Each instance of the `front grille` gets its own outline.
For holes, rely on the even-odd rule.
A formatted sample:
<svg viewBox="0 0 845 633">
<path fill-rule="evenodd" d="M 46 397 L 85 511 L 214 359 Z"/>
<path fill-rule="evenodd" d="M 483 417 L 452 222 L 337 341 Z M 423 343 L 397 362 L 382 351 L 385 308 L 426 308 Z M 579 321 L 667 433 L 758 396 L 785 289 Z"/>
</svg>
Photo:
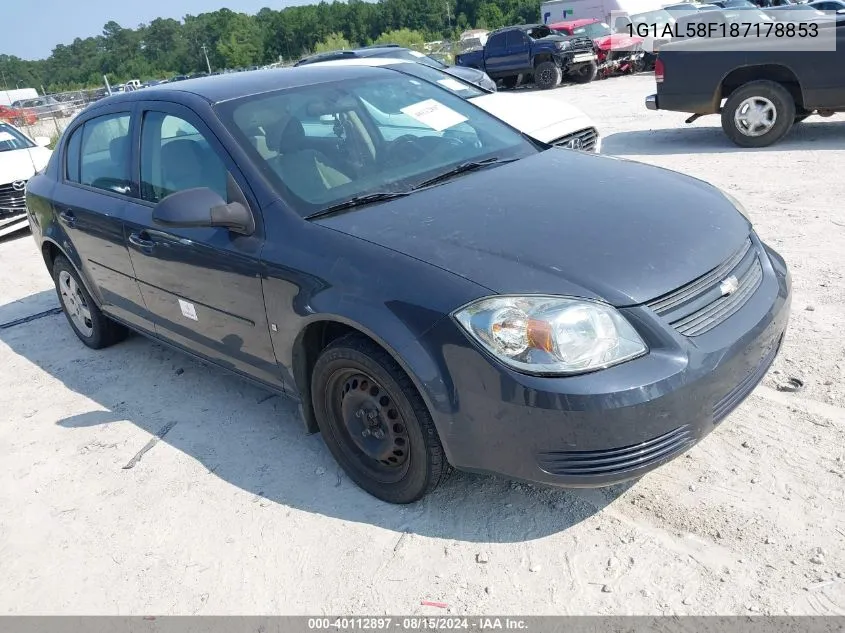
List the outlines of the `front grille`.
<svg viewBox="0 0 845 633">
<path fill-rule="evenodd" d="M 619 448 L 599 451 L 557 451 L 543 452 L 538 455 L 540 467 L 547 472 L 557 475 L 578 476 L 620 475 L 632 470 L 643 468 L 670 457 L 692 445 L 696 441 L 687 424 L 655 438 L 638 444 Z"/>
<path fill-rule="evenodd" d="M 595 151 L 598 138 L 597 128 L 589 127 L 564 136 L 551 141 L 551 145 L 572 149 L 579 149 L 583 151 Z"/>
<path fill-rule="evenodd" d="M 12 183 L 0 185 L 0 217 L 15 214 L 25 210 L 25 190 L 18 191 L 14 188 Z"/>
<path fill-rule="evenodd" d="M 578 36 L 574 36 L 569 40 L 570 44 L 569 49 L 573 51 L 581 52 L 594 50 L 594 44 L 592 39 L 588 37 Z"/>
<path fill-rule="evenodd" d="M 690 337 L 701 335 L 713 329 L 739 310 L 748 300 L 761 284 L 763 276 L 762 266 L 757 252 L 749 238 L 737 252 L 716 268 L 683 287 L 648 303 L 649 307 L 666 320 L 681 334 Z M 722 284 L 732 277 L 736 279 L 737 285 L 730 294 L 724 294 Z"/>
<path fill-rule="evenodd" d="M 752 391 L 762 379 L 774 361 L 780 346 L 781 338 L 776 345 L 766 354 L 755 369 L 744 378 L 741 382 L 722 398 L 713 406 L 713 424 L 717 424 L 721 421 L 743 401 Z"/>
</svg>

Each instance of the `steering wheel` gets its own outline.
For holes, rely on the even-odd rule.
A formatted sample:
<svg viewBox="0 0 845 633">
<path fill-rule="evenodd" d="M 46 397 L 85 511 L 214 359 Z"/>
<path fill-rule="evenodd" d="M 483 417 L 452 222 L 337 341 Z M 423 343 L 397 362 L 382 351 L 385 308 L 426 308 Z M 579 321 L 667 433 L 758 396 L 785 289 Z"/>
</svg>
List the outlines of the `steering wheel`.
<svg viewBox="0 0 845 633">
<path fill-rule="evenodd" d="M 419 138 L 412 134 L 405 134 L 396 138 L 390 143 L 388 152 L 390 160 L 401 152 L 410 152 L 410 161 L 413 162 L 421 159 L 428 153 L 419 145 Z"/>
</svg>

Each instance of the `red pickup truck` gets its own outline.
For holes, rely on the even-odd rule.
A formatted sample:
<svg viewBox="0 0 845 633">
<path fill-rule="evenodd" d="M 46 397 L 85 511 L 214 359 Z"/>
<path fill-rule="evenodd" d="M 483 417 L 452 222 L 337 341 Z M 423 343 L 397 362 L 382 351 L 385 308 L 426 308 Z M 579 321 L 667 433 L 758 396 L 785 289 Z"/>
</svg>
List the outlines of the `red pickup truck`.
<svg viewBox="0 0 845 633">
<path fill-rule="evenodd" d="M 639 72 L 643 67 L 644 52 L 642 48 L 643 38 L 620 33 L 614 33 L 609 25 L 596 19 L 579 19 L 550 24 L 549 28 L 562 34 L 571 36 L 575 35 L 589 37 L 593 40 L 596 51 L 599 76 L 604 77 L 616 74 Z"/>
</svg>

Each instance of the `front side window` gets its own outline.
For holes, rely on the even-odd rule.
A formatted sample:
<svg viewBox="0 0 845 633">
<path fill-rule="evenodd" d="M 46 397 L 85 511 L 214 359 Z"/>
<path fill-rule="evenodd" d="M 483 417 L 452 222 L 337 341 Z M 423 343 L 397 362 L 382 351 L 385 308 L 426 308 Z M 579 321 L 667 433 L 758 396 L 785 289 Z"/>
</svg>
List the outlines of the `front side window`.
<svg viewBox="0 0 845 633">
<path fill-rule="evenodd" d="M 13 127 L 4 123 L 0 123 L 0 152 L 22 149 L 31 148 L 36 146 L 29 139 Z"/>
<path fill-rule="evenodd" d="M 227 170 L 222 160 L 208 141 L 192 124 L 182 118 L 161 112 L 149 111 L 144 115 L 141 136 L 141 198 L 156 203 L 168 195 L 182 190 L 202 187 L 212 189 L 225 200 L 227 199 Z"/>
<path fill-rule="evenodd" d="M 131 189 L 130 174 L 130 115 L 126 113 L 103 116 L 89 120 L 72 136 L 68 146 L 68 158 L 72 161 L 71 152 L 75 150 L 75 142 L 79 143 L 78 157 L 79 155 L 78 170 L 76 164 L 68 163 L 68 178 L 89 186 L 127 195 Z"/>
<path fill-rule="evenodd" d="M 412 191 L 416 185 L 450 170 L 462 163 L 496 158 L 502 160 L 524 157 L 537 152 L 537 148 L 518 133 L 490 115 L 438 85 L 399 73 L 383 70 L 375 78 L 371 75 L 329 84 L 317 84 L 263 94 L 216 105 L 221 118 L 286 200 L 303 216 L 368 193 Z"/>
</svg>

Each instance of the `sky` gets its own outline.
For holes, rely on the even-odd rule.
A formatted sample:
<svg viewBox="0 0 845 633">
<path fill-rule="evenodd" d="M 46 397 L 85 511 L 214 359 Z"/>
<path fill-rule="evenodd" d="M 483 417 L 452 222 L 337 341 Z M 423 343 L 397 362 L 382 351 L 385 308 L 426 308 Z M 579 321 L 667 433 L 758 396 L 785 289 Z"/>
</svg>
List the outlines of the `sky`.
<svg viewBox="0 0 845 633">
<path fill-rule="evenodd" d="M 69 44 L 77 37 L 84 38 L 100 34 L 104 25 L 112 19 L 125 28 L 135 28 L 141 23 L 147 23 L 158 17 L 179 19 L 188 14 L 195 15 L 226 7 L 234 11 L 254 14 L 264 7 L 280 10 L 286 6 L 310 3 L 306 0 L 144 0 L 140 1 L 102 0 L 39 0 L 32 2 L 13 0 L 0 0 L 4 5 L 2 13 L 5 27 L 0 43 L 0 54 L 12 55 L 25 59 L 42 59 L 48 57 L 56 44 Z"/>
</svg>

